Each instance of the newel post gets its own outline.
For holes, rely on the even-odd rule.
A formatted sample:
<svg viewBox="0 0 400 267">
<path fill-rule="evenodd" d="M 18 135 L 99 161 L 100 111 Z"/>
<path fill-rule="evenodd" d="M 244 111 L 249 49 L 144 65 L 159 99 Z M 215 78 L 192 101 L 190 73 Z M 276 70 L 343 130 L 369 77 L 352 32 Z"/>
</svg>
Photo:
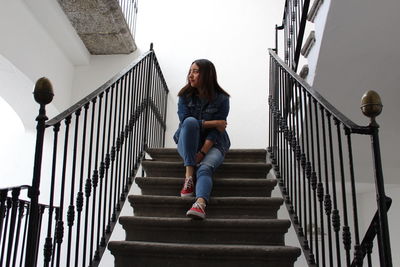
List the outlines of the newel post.
<svg viewBox="0 0 400 267">
<path fill-rule="evenodd" d="M 41 170 L 43 146 L 45 129 L 46 128 L 45 123 L 47 119 L 45 105 L 49 104 L 52 100 L 54 95 L 52 86 L 49 80 L 43 77 L 37 81 L 33 92 L 35 101 L 40 104 L 39 114 L 36 119 L 37 123 L 37 132 L 35 152 L 33 175 L 32 185 L 28 192 L 28 195 L 31 200 L 31 204 L 29 216 L 28 234 L 27 243 L 25 265 L 27 267 L 35 266 L 37 258 L 39 232 L 38 225 L 39 213 L 40 213 L 38 201 L 40 192 L 39 190 L 40 186 Z"/>
<path fill-rule="evenodd" d="M 386 197 L 384 187 L 384 182 L 379 140 L 379 126 L 375 119 L 381 112 L 383 107 L 379 94 L 374 91 L 368 91 L 362 96 L 361 109 L 364 115 L 371 118 L 370 126 L 372 131 L 371 137 L 373 157 L 375 180 L 377 204 L 378 205 L 379 223 L 379 229 L 378 240 L 380 260 L 380 266 L 385 267 L 393 267 L 392 262 L 390 240 L 387 212 Z"/>
</svg>

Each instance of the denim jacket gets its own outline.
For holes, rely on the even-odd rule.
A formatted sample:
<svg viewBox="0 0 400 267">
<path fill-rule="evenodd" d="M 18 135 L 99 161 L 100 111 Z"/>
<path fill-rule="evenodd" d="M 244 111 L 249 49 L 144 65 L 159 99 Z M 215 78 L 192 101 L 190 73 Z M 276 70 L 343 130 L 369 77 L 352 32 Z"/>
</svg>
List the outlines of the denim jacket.
<svg viewBox="0 0 400 267">
<path fill-rule="evenodd" d="M 194 95 L 190 97 L 180 96 L 178 102 L 178 111 L 177 111 L 180 123 L 178 128 L 173 137 L 175 142 L 178 143 L 179 136 L 182 122 L 188 117 L 193 117 L 198 120 L 201 131 L 199 148 L 202 146 L 206 139 L 211 140 L 216 148 L 220 150 L 224 155 L 229 150 L 230 144 L 230 140 L 226 131 L 220 132 L 215 128 L 206 129 L 202 127 L 203 121 L 218 120 L 226 120 L 229 112 L 229 96 L 221 93 L 218 93 L 211 102 L 201 100 L 201 99 Z"/>
</svg>

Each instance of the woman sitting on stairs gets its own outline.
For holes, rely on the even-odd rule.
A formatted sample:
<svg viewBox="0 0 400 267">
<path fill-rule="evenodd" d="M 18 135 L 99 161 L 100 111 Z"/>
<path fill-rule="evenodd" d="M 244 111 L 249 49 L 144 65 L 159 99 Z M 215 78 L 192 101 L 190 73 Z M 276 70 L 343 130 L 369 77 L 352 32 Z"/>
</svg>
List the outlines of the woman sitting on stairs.
<svg viewBox="0 0 400 267">
<path fill-rule="evenodd" d="M 230 141 L 226 129 L 227 124 L 226 120 L 229 112 L 229 94 L 222 89 L 218 83 L 215 66 L 209 60 L 203 59 L 199 59 L 192 63 L 187 77 L 188 83 L 182 88 L 178 94 L 179 99 L 178 104 L 178 115 L 180 122 L 179 127 L 174 135 L 174 139 L 178 147 L 178 151 L 184 162 L 185 170 L 185 179 L 181 194 L 182 197 L 189 197 L 193 196 L 195 190 L 196 200 L 186 214 L 188 217 L 199 219 L 205 219 L 205 208 L 209 200 L 213 182 L 212 177 L 216 169 L 221 165 L 230 146 Z"/>
</svg>

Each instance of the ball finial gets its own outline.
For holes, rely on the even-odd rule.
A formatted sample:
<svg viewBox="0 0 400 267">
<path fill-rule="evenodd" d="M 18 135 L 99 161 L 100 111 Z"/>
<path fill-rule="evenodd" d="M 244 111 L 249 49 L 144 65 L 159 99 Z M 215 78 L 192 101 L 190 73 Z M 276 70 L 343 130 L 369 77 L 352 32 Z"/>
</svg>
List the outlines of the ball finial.
<svg viewBox="0 0 400 267">
<path fill-rule="evenodd" d="M 381 99 L 378 93 L 372 90 L 365 92 L 361 100 L 361 109 L 364 115 L 374 120 L 374 118 L 378 116 L 382 111 L 383 106 L 381 100 Z"/>
<path fill-rule="evenodd" d="M 38 79 L 35 85 L 34 92 L 33 91 L 35 101 L 41 105 L 45 105 L 49 104 L 52 100 L 54 95 L 52 85 L 49 79 L 43 77 L 39 79 Z"/>
</svg>

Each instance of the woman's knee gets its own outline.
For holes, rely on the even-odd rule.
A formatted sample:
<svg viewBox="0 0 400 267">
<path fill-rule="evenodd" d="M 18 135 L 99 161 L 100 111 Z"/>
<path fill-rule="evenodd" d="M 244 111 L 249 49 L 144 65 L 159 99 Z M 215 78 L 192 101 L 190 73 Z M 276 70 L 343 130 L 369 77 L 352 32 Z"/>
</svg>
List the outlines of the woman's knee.
<svg viewBox="0 0 400 267">
<path fill-rule="evenodd" d="M 210 177 L 211 179 L 213 172 L 213 168 L 210 166 L 205 164 L 201 164 L 198 169 L 197 172 L 197 177 L 204 176 Z"/>
<path fill-rule="evenodd" d="M 186 128 L 190 128 L 199 129 L 199 124 L 197 119 L 193 117 L 188 117 L 183 121 L 182 126 L 182 127 Z"/>
</svg>

